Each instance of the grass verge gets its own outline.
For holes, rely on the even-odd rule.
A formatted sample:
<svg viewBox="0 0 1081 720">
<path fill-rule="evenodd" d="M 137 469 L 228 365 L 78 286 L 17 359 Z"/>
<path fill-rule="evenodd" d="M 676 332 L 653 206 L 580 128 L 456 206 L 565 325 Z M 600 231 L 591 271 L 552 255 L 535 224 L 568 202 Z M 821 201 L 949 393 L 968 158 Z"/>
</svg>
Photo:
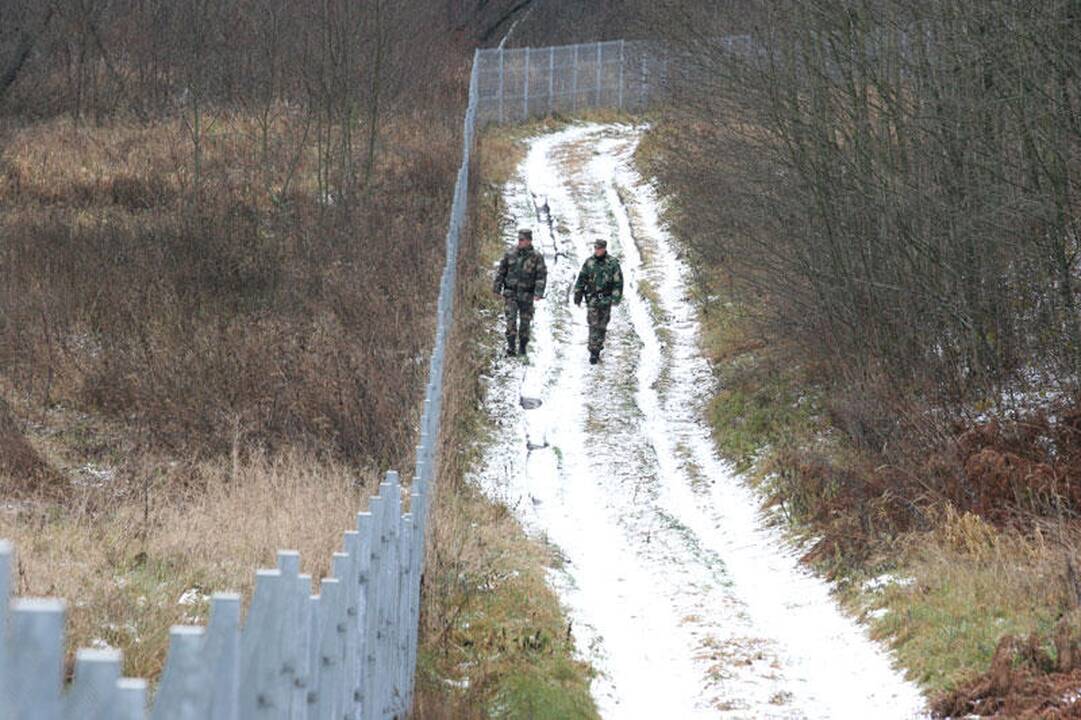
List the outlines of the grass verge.
<svg viewBox="0 0 1081 720">
<path fill-rule="evenodd" d="M 969 678 L 985 671 L 990 665 L 1002 636 L 1035 637 L 1053 658 L 1055 651 L 1053 640 L 1056 625 L 1064 618 L 1076 623 L 1076 589 L 1064 581 L 1063 570 L 1073 548 L 1060 543 L 1061 538 L 1032 537 L 996 529 L 974 515 L 950 515 L 939 520 L 932 532 L 908 537 L 899 564 L 908 577 L 904 582 L 867 583 L 862 594 L 875 634 L 891 641 L 903 666 L 910 668 L 919 683 L 934 691 L 950 691 Z"/>
</svg>

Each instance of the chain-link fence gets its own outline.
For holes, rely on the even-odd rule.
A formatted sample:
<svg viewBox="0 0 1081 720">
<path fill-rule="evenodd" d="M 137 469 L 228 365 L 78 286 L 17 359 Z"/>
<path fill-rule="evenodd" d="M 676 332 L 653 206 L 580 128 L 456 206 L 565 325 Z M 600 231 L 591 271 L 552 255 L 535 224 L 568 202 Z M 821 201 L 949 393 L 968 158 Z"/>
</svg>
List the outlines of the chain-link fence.
<svg viewBox="0 0 1081 720">
<path fill-rule="evenodd" d="M 478 119 L 481 124 L 515 122 L 552 114 L 570 114 L 590 108 L 609 108 L 635 112 L 643 110 L 657 97 L 665 79 L 667 64 L 649 43 L 620 41 L 543 48 L 493 49 L 479 51 L 476 60 L 478 68 Z"/>
</svg>

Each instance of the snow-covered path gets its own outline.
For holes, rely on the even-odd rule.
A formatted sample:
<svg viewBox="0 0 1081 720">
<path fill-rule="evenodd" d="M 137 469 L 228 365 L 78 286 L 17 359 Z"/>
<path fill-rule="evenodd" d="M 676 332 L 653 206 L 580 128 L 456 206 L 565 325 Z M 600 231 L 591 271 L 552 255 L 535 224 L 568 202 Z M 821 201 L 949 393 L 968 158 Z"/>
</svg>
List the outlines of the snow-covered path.
<svg viewBox="0 0 1081 720">
<path fill-rule="evenodd" d="M 686 296 L 686 270 L 661 223 L 653 190 L 636 174 L 630 159 L 641 133 L 633 127 L 588 125 L 536 138 L 517 178 L 506 186 L 505 199 L 518 224 L 535 227 L 535 242 L 545 254 L 550 274 L 548 299 L 538 304 L 531 357 L 499 362 L 487 396 L 498 432 L 476 477 L 488 493 L 512 507 L 530 532 L 546 536 L 565 561 L 551 579 L 569 610 L 579 651 L 600 671 L 592 690 L 604 718 L 920 718 L 922 701 L 918 690 L 892 669 L 889 656 L 835 606 L 826 584 L 803 570 L 781 538 L 760 521 L 755 497 L 717 456 L 700 412 L 713 387 L 712 375 L 698 348 L 696 312 Z M 625 302 L 614 311 L 603 363 L 594 367 L 587 363 L 585 312 L 569 301 L 574 278 L 596 238 L 603 237 L 625 268 Z M 521 398 L 541 399 L 540 407 L 524 410 Z M 547 201 L 550 214 L 537 210 Z"/>
</svg>

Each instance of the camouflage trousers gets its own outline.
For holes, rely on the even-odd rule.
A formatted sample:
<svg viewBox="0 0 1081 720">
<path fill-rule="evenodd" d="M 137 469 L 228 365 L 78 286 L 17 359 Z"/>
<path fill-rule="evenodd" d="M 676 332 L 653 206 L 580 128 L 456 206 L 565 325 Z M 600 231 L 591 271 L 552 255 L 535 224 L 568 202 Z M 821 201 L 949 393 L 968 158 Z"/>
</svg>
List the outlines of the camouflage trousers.
<svg viewBox="0 0 1081 720">
<path fill-rule="evenodd" d="M 534 314 L 534 301 L 532 295 L 524 299 L 514 296 L 504 296 L 507 339 L 513 339 L 517 336 L 523 341 L 528 341 L 530 337 L 531 322 Z"/>
<path fill-rule="evenodd" d="M 597 304 L 588 306 L 587 317 L 589 332 L 588 348 L 590 352 L 598 352 L 603 348 L 606 335 L 606 331 L 611 315 L 611 305 L 607 304 Z"/>
</svg>

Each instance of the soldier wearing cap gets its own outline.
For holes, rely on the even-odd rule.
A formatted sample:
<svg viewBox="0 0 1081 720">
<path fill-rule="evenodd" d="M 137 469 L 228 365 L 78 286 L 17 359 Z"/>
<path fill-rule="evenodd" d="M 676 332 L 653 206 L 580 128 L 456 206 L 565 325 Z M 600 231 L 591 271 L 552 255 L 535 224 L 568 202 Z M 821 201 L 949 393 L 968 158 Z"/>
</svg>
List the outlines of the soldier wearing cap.
<svg viewBox="0 0 1081 720">
<path fill-rule="evenodd" d="M 546 287 L 547 273 L 546 265 L 542 254 L 534 250 L 532 243 L 532 230 L 522 228 L 518 233 L 517 246 L 506 253 L 500 263 L 492 289 L 504 299 L 506 323 L 507 355 L 512 356 L 526 352 L 530 334 L 530 326 L 534 311 L 534 301 L 543 299 Z"/>
<path fill-rule="evenodd" d="M 577 279 L 574 296 L 575 305 L 579 305 L 586 299 L 589 330 L 589 342 L 590 364 L 598 364 L 602 350 L 611 313 L 611 307 L 622 302 L 623 278 L 618 261 L 607 253 L 607 242 L 601 238 L 594 242 L 594 254 L 586 260 Z"/>
</svg>

